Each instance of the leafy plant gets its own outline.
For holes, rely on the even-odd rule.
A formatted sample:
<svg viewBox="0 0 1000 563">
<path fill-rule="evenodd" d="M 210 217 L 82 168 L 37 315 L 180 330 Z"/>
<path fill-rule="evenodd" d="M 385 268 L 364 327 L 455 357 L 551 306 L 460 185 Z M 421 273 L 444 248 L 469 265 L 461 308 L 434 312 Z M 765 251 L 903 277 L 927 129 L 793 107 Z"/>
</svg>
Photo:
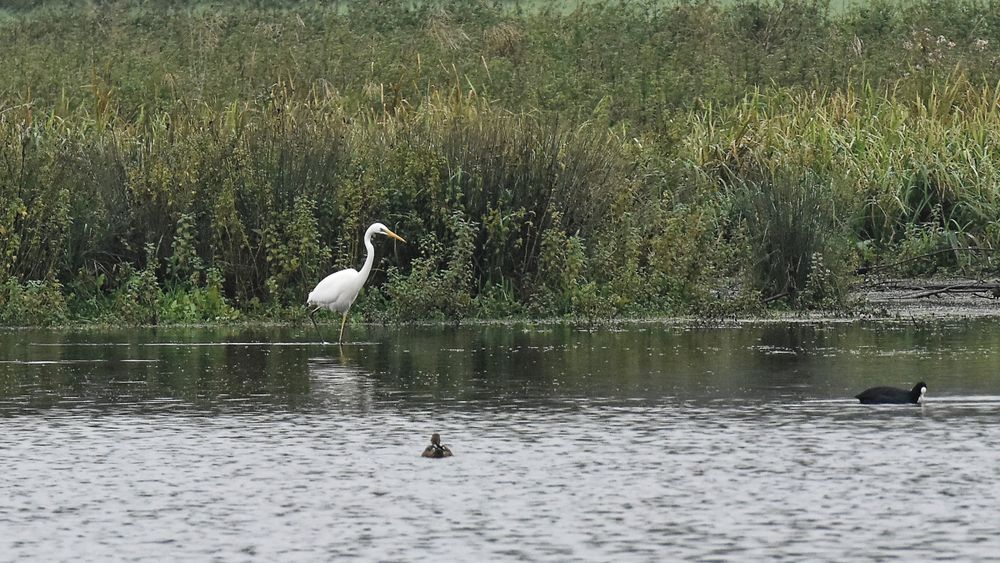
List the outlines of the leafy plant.
<svg viewBox="0 0 1000 563">
<path fill-rule="evenodd" d="M 397 268 L 390 269 L 387 283 L 384 290 L 390 318 L 402 321 L 425 320 L 460 320 L 470 313 L 472 302 L 472 258 L 474 250 L 473 242 L 475 225 L 458 214 L 451 216 L 450 227 L 451 239 L 447 245 L 439 241 L 432 235 L 422 243 L 424 254 L 413 260 L 409 274 L 404 276 Z"/>
<path fill-rule="evenodd" d="M 61 323 L 67 319 L 68 313 L 66 300 L 60 283 L 53 281 L 32 280 L 23 284 L 12 278 L 8 278 L 4 283 L 0 284 L 0 324 L 12 326 L 44 326 Z"/>
</svg>

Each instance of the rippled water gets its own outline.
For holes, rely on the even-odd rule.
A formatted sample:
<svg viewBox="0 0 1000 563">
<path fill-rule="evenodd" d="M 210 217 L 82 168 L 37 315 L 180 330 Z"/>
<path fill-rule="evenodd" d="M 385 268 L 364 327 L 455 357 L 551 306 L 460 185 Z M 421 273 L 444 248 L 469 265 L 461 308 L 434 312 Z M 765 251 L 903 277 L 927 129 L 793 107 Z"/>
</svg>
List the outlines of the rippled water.
<svg viewBox="0 0 1000 563">
<path fill-rule="evenodd" d="M 0 560 L 327 560 L 343 557 L 389 560 L 448 560 L 893 559 L 989 559 L 1000 553 L 1000 374 L 1000 329 L 987 321 L 916 324 L 778 324 L 720 328 L 637 325 L 615 330 L 540 326 L 352 330 L 359 342 L 342 347 L 311 344 L 305 329 L 96 332 L 15 331 L 0 334 Z M 926 406 L 862 406 L 850 396 L 875 383 L 908 387 L 921 378 L 929 384 Z M 439 460 L 418 457 L 435 430 L 456 456 Z"/>
</svg>

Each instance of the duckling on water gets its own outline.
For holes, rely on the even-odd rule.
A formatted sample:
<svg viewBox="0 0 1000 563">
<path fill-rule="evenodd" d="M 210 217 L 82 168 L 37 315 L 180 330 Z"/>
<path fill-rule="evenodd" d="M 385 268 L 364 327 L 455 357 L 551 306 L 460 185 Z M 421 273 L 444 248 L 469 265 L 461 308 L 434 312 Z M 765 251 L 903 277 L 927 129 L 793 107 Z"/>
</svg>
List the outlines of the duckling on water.
<svg viewBox="0 0 1000 563">
<path fill-rule="evenodd" d="M 438 433 L 434 433 L 431 438 L 431 444 L 421 453 L 422 457 L 435 458 L 440 458 L 453 456 L 452 451 L 447 446 L 440 443 L 440 437 Z"/>
</svg>

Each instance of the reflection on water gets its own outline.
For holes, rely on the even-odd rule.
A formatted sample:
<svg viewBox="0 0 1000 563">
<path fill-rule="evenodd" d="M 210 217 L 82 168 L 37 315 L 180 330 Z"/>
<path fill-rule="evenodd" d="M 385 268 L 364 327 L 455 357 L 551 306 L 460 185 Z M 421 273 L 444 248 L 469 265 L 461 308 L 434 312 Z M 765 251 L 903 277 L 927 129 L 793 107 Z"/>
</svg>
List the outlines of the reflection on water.
<svg viewBox="0 0 1000 563">
<path fill-rule="evenodd" d="M 1000 550 L 994 519 L 1000 500 L 1000 394 L 997 371 L 1000 330 L 985 321 L 920 325 L 780 324 L 711 329 L 656 325 L 589 331 L 561 325 L 353 330 L 361 342 L 341 347 L 312 344 L 305 329 L 131 331 L 119 333 L 21 331 L 0 334 L 0 560 L 213 559 L 452 559 L 608 560 L 723 559 L 990 558 Z M 927 406 L 861 406 L 850 396 L 876 383 L 908 387 L 921 378 L 929 383 Z M 435 430 L 456 453 L 454 458 L 433 461 L 418 456 Z"/>
</svg>

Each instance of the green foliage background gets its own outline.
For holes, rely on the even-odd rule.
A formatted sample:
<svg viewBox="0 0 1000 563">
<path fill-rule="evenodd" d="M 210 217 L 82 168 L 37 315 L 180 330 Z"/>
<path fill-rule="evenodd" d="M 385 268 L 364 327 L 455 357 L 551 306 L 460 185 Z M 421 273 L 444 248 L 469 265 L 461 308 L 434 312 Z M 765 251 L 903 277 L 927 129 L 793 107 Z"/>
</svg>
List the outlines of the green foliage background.
<svg viewBox="0 0 1000 563">
<path fill-rule="evenodd" d="M 362 233 L 378 219 L 409 240 L 406 246 L 377 239 L 378 268 L 355 310 L 374 321 L 566 315 L 590 319 L 624 316 L 760 312 L 769 296 L 791 307 L 844 307 L 852 269 L 880 260 L 953 249 L 910 264 L 910 276 L 945 270 L 996 274 L 990 253 L 1000 242 L 1000 7 L 991 1 L 864 2 L 835 9 L 820 0 L 588 2 L 573 4 L 448 1 L 234 2 L 94 1 L 86 3 L 7 2 L 0 16 L 0 324 L 46 324 L 72 322 L 187 323 L 302 318 L 304 296 L 325 273 L 363 261 Z"/>
</svg>

